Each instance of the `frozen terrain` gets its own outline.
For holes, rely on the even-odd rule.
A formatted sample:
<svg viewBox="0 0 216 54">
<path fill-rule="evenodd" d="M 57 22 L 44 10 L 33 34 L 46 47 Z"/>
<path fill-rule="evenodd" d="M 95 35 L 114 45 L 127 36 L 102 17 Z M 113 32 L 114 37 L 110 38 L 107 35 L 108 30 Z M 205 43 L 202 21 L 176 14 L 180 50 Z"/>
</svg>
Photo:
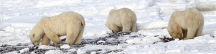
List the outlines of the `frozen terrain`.
<svg viewBox="0 0 216 54">
<path fill-rule="evenodd" d="M 196 54 L 216 54 L 216 38 L 214 38 L 216 35 L 216 1 L 214 0 L 155 0 L 0 0 L 0 54 L 4 53 L 9 54 L 28 53 L 35 54 L 33 53 L 60 54 L 65 54 L 74 53 L 81 54 L 85 53 L 90 54 L 94 54 L 98 53 L 102 54 L 106 53 L 107 54 Z M 31 48 L 33 46 L 30 41 L 29 34 L 31 30 L 34 26 L 39 20 L 43 16 L 53 16 L 61 13 L 67 11 L 72 11 L 77 12 L 83 15 L 85 19 L 86 23 L 82 44 L 80 45 L 72 45 L 68 46 L 63 44 L 59 49 L 59 47 L 49 46 L 45 46 L 41 45 L 37 51 Z M 166 28 L 168 25 L 168 23 L 171 13 L 176 10 L 183 10 L 190 7 L 195 7 L 197 6 L 206 7 L 212 9 L 207 11 L 200 11 L 204 16 L 204 24 L 203 35 L 195 38 L 187 40 L 169 39 L 169 35 Z M 135 12 L 137 16 L 138 32 L 127 35 L 118 35 L 120 36 L 112 35 L 108 34 L 112 32 L 106 28 L 105 23 L 108 13 L 112 9 L 117 9 L 125 7 L 132 9 Z M 165 39 L 172 40 L 167 42 L 163 40 Z M 65 37 L 60 37 L 63 38 Z"/>
</svg>

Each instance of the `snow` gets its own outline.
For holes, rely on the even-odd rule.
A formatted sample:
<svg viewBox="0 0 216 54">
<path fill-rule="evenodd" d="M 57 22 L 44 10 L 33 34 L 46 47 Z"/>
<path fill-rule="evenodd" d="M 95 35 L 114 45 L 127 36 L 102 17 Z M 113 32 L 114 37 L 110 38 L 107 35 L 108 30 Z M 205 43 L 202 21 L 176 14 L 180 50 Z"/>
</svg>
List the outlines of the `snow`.
<svg viewBox="0 0 216 54">
<path fill-rule="evenodd" d="M 90 50 L 101 49 L 101 52 L 105 52 L 107 50 L 117 50 L 121 49 L 123 51 L 117 52 L 111 52 L 111 54 L 143 54 L 141 53 L 150 54 L 192 54 L 196 53 L 201 54 L 214 54 L 216 49 L 216 38 L 214 38 L 216 35 L 216 0 L 0 0 L 0 45 L 8 44 L 9 45 L 15 45 L 19 43 L 26 43 L 30 45 L 28 46 L 33 46 L 30 41 L 29 34 L 31 30 L 34 26 L 39 20 L 43 16 L 53 16 L 61 13 L 67 11 L 74 11 L 79 13 L 83 15 L 85 19 L 86 23 L 85 30 L 84 29 L 83 39 L 94 39 L 107 36 L 111 31 L 106 28 L 105 24 L 108 13 L 111 9 L 118 9 L 124 7 L 130 8 L 136 13 L 137 17 L 137 25 L 139 29 L 137 33 L 132 33 L 131 35 L 127 35 L 121 38 L 127 43 L 110 46 L 111 45 L 93 45 L 89 44 L 82 47 L 78 49 L 70 49 L 67 51 L 77 51 L 78 54 L 83 54 Z M 207 6 L 211 11 L 200 11 L 204 16 L 204 21 L 203 35 L 197 37 L 193 39 L 185 40 L 180 40 L 176 39 L 172 41 L 166 43 L 160 42 L 159 38 L 166 37 L 171 37 L 167 31 L 166 27 L 168 26 L 169 18 L 172 12 L 176 10 L 183 10 L 190 7 L 195 7 L 197 6 L 202 8 Z M 60 50 L 49 50 L 44 54 L 65 54 Z M 39 45 L 39 49 L 55 49 L 55 47 L 43 45 Z M 67 45 L 60 46 L 67 49 L 71 47 Z M 138 38 L 129 38 L 134 35 L 138 35 Z M 13 51 L 6 54 L 18 54 Z M 97 52 L 92 50 L 91 54 L 95 54 Z M 103 43 L 106 42 L 102 40 L 97 43 Z M 21 50 L 22 51 L 25 49 Z"/>
<path fill-rule="evenodd" d="M 20 49 L 19 53 L 22 53 L 26 51 L 29 51 L 29 48 L 25 48 L 21 50 Z"/>
<path fill-rule="evenodd" d="M 40 49 L 56 49 L 56 47 L 44 45 L 41 45 L 37 48 Z"/>
<path fill-rule="evenodd" d="M 87 52 L 85 51 L 81 51 L 79 48 L 77 51 L 77 54 L 85 54 Z"/>
<path fill-rule="evenodd" d="M 67 54 L 63 52 L 64 51 L 58 50 L 50 50 L 45 53 L 46 54 Z"/>
<path fill-rule="evenodd" d="M 68 49 L 71 47 L 67 44 L 64 44 L 64 45 L 59 48 Z"/>
</svg>

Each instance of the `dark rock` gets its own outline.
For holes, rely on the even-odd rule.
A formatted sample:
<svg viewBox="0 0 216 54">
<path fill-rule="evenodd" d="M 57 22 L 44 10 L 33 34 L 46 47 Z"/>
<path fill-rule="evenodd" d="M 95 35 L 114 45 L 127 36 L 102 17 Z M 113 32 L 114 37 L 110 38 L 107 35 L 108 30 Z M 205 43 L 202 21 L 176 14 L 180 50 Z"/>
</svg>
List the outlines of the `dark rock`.
<svg viewBox="0 0 216 54">
<path fill-rule="evenodd" d="M 174 38 L 169 38 L 164 36 L 163 38 L 160 38 L 162 42 L 166 42 L 164 43 L 174 40 Z"/>
</svg>

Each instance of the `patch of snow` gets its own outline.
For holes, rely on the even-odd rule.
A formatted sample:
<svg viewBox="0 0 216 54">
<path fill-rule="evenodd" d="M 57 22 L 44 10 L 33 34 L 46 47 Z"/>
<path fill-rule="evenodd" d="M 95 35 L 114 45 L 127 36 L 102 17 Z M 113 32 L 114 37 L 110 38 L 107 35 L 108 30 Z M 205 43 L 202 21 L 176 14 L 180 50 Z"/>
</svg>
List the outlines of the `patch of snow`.
<svg viewBox="0 0 216 54">
<path fill-rule="evenodd" d="M 46 54 L 67 54 L 63 52 L 64 51 L 58 50 L 50 50 L 45 53 Z"/>
<path fill-rule="evenodd" d="M 68 49 L 71 47 L 67 44 L 64 44 L 64 45 L 59 48 Z"/>
<path fill-rule="evenodd" d="M 87 52 L 85 51 L 81 51 L 83 50 L 79 49 L 77 50 L 77 54 L 85 54 Z"/>
<path fill-rule="evenodd" d="M 56 47 L 44 45 L 41 45 L 37 48 L 40 49 L 56 49 Z"/>
<path fill-rule="evenodd" d="M 23 53 L 30 50 L 28 49 L 30 48 L 25 48 L 21 50 L 19 50 L 19 53 Z"/>
</svg>

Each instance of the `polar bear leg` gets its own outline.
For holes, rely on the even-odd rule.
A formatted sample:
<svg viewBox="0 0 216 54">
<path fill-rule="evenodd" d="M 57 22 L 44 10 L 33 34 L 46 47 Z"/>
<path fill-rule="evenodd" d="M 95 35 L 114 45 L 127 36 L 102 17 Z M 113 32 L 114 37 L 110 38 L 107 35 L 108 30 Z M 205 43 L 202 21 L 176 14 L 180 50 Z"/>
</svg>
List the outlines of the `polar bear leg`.
<svg viewBox="0 0 216 54">
<path fill-rule="evenodd" d="M 121 23 L 123 24 L 123 28 L 122 32 L 132 32 L 130 31 L 132 27 L 132 23 Z"/>
<path fill-rule="evenodd" d="M 197 31 L 196 34 L 196 36 L 201 36 L 202 34 L 203 26 L 200 26 Z"/>
<path fill-rule="evenodd" d="M 189 28 L 188 27 L 188 32 L 186 38 L 184 39 L 190 39 L 194 38 L 196 34 L 195 34 L 197 30 L 197 28 L 191 28 L 193 27 Z"/>
<path fill-rule="evenodd" d="M 136 23 L 134 23 L 131 29 L 132 32 L 137 32 L 137 28 Z"/>
<path fill-rule="evenodd" d="M 50 40 L 45 34 L 42 39 L 42 45 L 49 45 L 50 44 Z"/>
<path fill-rule="evenodd" d="M 68 44 L 73 44 L 75 41 L 78 35 L 77 34 L 79 33 L 70 32 L 72 33 L 67 33 L 67 35 L 65 43 Z"/>
<path fill-rule="evenodd" d="M 82 39 L 83 35 L 84 28 L 82 28 L 79 33 L 78 36 L 75 41 L 74 44 L 81 44 Z"/>
<path fill-rule="evenodd" d="M 67 33 L 67 35 L 65 43 L 68 44 L 73 44 L 75 41 L 78 35 L 78 33 L 73 32 L 71 33 Z"/>
<path fill-rule="evenodd" d="M 52 33 L 52 29 L 51 31 L 48 27 L 44 26 L 43 28 L 46 35 L 54 44 L 60 44 L 60 40 L 58 36 L 58 35 L 53 32 Z"/>
<path fill-rule="evenodd" d="M 72 25 L 68 25 L 67 28 L 67 35 L 65 43 L 68 44 L 74 44 L 75 40 L 76 40 L 81 29 L 80 25 L 81 27 L 81 23 L 76 22 L 76 23 Z"/>
</svg>

